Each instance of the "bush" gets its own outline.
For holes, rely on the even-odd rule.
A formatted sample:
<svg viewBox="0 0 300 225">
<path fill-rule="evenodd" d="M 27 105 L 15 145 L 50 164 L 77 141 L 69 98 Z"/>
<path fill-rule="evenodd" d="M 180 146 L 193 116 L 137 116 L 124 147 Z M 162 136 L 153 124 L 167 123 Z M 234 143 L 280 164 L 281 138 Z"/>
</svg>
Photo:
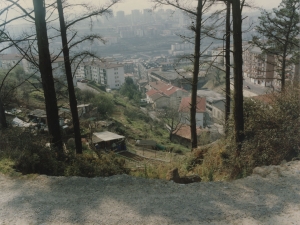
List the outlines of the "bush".
<svg viewBox="0 0 300 225">
<path fill-rule="evenodd" d="M 270 94 L 267 98 L 268 103 L 253 99 L 246 99 L 244 104 L 245 126 L 245 137 L 240 154 L 236 155 L 235 151 L 236 147 L 233 140 L 233 129 L 232 124 L 229 128 L 231 135 L 228 136 L 226 140 L 226 150 L 221 155 L 225 163 L 232 168 L 232 178 L 242 177 L 251 173 L 254 167 L 268 165 L 274 165 L 279 164 L 284 160 L 290 160 L 299 154 L 300 138 L 299 140 L 300 130 L 300 118 L 299 114 L 300 108 L 299 96 L 300 90 L 291 88 L 284 93 Z"/>
<path fill-rule="evenodd" d="M 62 175 L 64 171 L 64 163 L 60 161 L 58 161 L 56 155 L 55 151 L 52 150 L 48 148 L 43 147 L 36 145 L 37 146 L 32 146 L 32 148 L 25 151 L 24 151 L 16 161 L 15 165 L 15 169 L 23 174 L 29 174 L 34 173 L 50 175 L 59 176 L 57 175 Z"/>
<path fill-rule="evenodd" d="M 129 100 L 133 100 L 134 102 L 139 103 L 142 96 L 141 92 L 139 91 L 138 86 L 134 84 L 133 80 L 130 78 L 125 78 L 125 82 L 121 87 L 119 91 L 120 93 L 121 94 L 129 98 Z"/>
<path fill-rule="evenodd" d="M 114 153 L 109 153 L 111 154 L 101 154 L 99 158 L 96 158 L 90 155 L 80 155 L 73 159 L 71 163 L 66 167 L 65 174 L 67 176 L 82 176 L 86 177 L 105 176 L 109 176 L 119 174 L 125 174 L 129 173 L 129 170 L 125 168 L 125 160 L 117 157 Z"/>
<path fill-rule="evenodd" d="M 97 107 L 97 109 L 98 113 L 99 113 L 104 116 L 104 117 L 113 112 L 115 104 L 114 106 L 114 103 L 113 98 L 110 96 L 103 94 L 104 95 L 99 95 L 95 96 L 92 100 L 93 105 Z"/>
<path fill-rule="evenodd" d="M 40 135 L 34 136 L 31 132 L 15 129 L 8 129 L 3 133 L 1 135 L 3 143 L 7 143 L 4 148 L 1 148 L 0 155 L 0 159 L 10 159 L 14 161 L 14 168 L 23 174 L 29 174 L 34 173 L 57 176 L 82 176 L 86 177 L 103 176 L 109 176 L 117 174 L 129 173 L 128 169 L 125 166 L 125 160 L 117 157 L 114 153 L 106 154 L 97 154 L 94 152 L 89 151 L 81 155 L 75 155 L 73 152 L 65 153 L 65 160 L 58 160 L 55 150 L 45 146 L 49 137 Z"/>
</svg>

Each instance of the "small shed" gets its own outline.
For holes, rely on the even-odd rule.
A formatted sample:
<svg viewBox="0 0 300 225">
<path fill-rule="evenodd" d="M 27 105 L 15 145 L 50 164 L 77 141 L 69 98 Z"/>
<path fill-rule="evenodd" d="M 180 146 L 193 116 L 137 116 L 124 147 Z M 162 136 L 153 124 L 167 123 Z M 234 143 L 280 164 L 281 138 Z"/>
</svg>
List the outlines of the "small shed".
<svg viewBox="0 0 300 225">
<path fill-rule="evenodd" d="M 41 109 L 36 109 L 32 111 L 27 115 L 29 119 L 33 121 L 35 123 L 48 125 L 47 122 L 47 115 L 45 110 Z M 60 126 L 63 126 L 64 124 L 64 119 L 68 113 L 67 111 L 63 109 L 59 109 L 59 111 L 58 113 L 60 118 L 59 119 Z"/>
<path fill-rule="evenodd" d="M 46 111 L 41 109 L 36 109 L 32 111 L 28 114 L 29 119 L 34 121 L 36 123 L 40 123 L 47 124 L 47 118 Z"/>
<path fill-rule="evenodd" d="M 156 141 L 152 140 L 137 140 L 135 144 L 137 146 L 139 146 L 145 148 L 152 149 L 156 149 L 157 144 Z"/>
<path fill-rule="evenodd" d="M 79 104 L 81 105 L 77 105 L 77 108 L 80 113 L 80 110 L 82 114 L 89 113 L 89 112 L 91 108 L 91 104 Z"/>
<path fill-rule="evenodd" d="M 119 151 L 126 150 L 125 140 L 125 136 L 118 135 L 118 134 L 107 131 L 103 131 L 105 132 L 99 132 L 93 133 L 92 140 L 92 142 L 96 148 L 97 149 Z"/>
<path fill-rule="evenodd" d="M 190 126 L 185 124 L 180 124 L 177 129 L 172 132 L 172 142 L 174 142 L 180 144 L 189 148 L 191 147 L 191 133 Z M 196 129 L 197 135 L 198 141 L 200 137 L 200 136 L 203 131 L 198 127 Z"/>
</svg>

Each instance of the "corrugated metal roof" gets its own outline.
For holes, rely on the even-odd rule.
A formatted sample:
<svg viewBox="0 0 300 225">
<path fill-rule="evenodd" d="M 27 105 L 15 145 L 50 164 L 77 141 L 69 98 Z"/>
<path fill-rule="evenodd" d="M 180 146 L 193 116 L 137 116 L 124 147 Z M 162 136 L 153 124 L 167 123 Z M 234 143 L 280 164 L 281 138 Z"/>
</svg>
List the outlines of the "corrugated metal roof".
<svg viewBox="0 0 300 225">
<path fill-rule="evenodd" d="M 95 143 L 96 143 L 104 141 L 108 141 L 112 140 L 123 139 L 126 137 L 124 136 L 123 136 L 107 131 L 103 131 L 105 132 L 99 132 L 93 133 L 92 142 Z"/>
<path fill-rule="evenodd" d="M 137 140 L 136 143 L 137 146 L 146 146 L 144 145 L 149 146 L 156 146 L 157 142 L 156 144 L 156 141 L 152 140 Z"/>
<path fill-rule="evenodd" d="M 40 118 L 46 118 L 46 111 L 41 109 L 36 109 L 32 111 L 27 115 L 29 115 L 34 116 Z"/>
</svg>

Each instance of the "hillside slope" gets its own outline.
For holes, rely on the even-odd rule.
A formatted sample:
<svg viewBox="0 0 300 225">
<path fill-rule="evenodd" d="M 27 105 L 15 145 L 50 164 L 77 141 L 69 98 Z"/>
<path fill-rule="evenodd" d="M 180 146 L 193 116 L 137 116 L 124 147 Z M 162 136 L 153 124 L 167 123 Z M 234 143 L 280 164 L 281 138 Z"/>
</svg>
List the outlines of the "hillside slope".
<svg viewBox="0 0 300 225">
<path fill-rule="evenodd" d="M 0 174 L 0 223 L 5 224 L 129 224 L 170 224 L 174 225 L 181 224 L 191 225 L 208 224 L 273 224 L 299 224 L 300 218 L 300 161 L 294 161 L 275 167 L 259 168 L 255 170 L 259 175 L 255 174 L 247 178 L 230 182 L 219 182 L 197 183 L 182 185 L 165 181 L 139 178 L 122 175 L 105 178 L 55 177 L 39 176 L 33 179 L 14 179 Z"/>
</svg>

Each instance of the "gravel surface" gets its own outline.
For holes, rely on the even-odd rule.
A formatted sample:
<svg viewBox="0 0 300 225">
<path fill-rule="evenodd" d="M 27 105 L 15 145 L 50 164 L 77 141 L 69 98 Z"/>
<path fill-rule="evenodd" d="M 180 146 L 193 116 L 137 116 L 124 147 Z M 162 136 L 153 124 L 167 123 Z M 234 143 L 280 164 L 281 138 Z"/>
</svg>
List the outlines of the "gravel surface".
<svg viewBox="0 0 300 225">
<path fill-rule="evenodd" d="M 252 176 L 231 182 L 218 182 L 196 183 L 185 185 L 159 180 L 138 178 L 125 175 L 120 175 L 107 178 L 54 177 L 40 176 L 33 179 L 15 178 L 0 175 L 0 224 L 101 224 L 105 225 L 116 224 L 127 224 L 132 225 L 136 224 L 171 225 L 184 224 L 188 225 L 209 224 L 221 225 L 236 224 L 268 224 L 272 225 L 295 224 L 300 224 L 300 161 L 294 161 L 278 166 L 256 168 Z"/>
</svg>

